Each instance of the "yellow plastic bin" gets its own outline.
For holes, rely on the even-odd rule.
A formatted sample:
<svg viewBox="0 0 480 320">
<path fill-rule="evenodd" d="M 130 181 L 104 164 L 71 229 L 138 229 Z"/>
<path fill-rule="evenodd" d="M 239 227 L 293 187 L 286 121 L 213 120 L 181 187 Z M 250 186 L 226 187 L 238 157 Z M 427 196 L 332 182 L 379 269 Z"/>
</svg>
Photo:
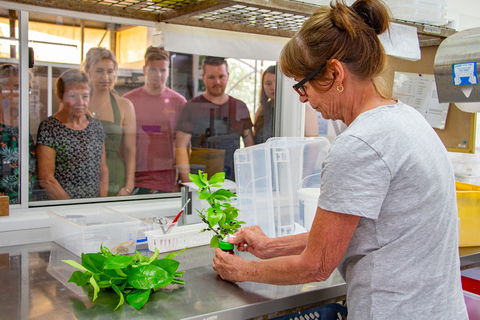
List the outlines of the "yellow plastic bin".
<svg viewBox="0 0 480 320">
<path fill-rule="evenodd" d="M 463 247 L 480 246 L 480 186 L 460 182 L 456 182 L 456 188 L 458 212 L 458 216 L 460 219 L 460 225 L 459 246 Z"/>
</svg>

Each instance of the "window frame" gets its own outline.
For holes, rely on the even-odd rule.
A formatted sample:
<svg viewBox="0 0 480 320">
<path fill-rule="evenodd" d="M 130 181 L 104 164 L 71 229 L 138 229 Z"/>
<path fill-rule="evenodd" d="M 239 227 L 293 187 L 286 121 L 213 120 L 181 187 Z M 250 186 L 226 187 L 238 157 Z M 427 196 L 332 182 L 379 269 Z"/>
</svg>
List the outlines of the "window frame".
<svg viewBox="0 0 480 320">
<path fill-rule="evenodd" d="M 28 159 L 29 153 L 28 147 L 29 125 L 23 125 L 29 122 L 29 113 L 22 110 L 29 110 L 28 87 L 28 74 L 28 43 L 29 13 L 33 12 L 64 17 L 104 22 L 123 24 L 156 28 L 157 22 L 127 18 L 123 18 L 89 13 L 82 13 L 61 9 L 55 9 L 8 2 L 0 1 L 0 9 L 17 10 L 19 19 L 19 59 L 3 59 L 18 63 L 21 75 L 20 86 L 21 90 L 20 113 L 20 132 L 22 136 L 20 148 L 20 164 L 21 168 L 20 187 L 21 194 L 20 199 L 20 204 L 10 205 L 11 216 L 15 217 L 32 214 L 38 215 L 39 209 L 46 213 L 49 207 L 60 205 L 78 206 L 102 203 L 106 205 L 130 201 L 140 205 L 146 202 L 151 203 L 152 200 L 169 203 L 180 201 L 181 193 L 143 195 L 135 196 L 96 198 L 64 200 L 28 201 L 28 165 L 21 159 Z M 275 131 L 275 136 L 281 136 L 282 132 L 286 136 L 302 135 L 298 126 L 291 121 L 279 121 L 290 118 L 281 116 L 285 98 L 287 95 L 291 107 L 292 94 L 283 90 L 277 90 L 276 95 L 277 107 L 276 118 L 278 125 Z M 277 88 L 281 88 L 284 76 L 277 77 Z M 38 65 L 50 65 L 55 63 L 45 62 L 38 62 Z M 296 104 L 301 105 L 296 98 Z M 51 104 L 46 107 L 51 109 Z"/>
</svg>

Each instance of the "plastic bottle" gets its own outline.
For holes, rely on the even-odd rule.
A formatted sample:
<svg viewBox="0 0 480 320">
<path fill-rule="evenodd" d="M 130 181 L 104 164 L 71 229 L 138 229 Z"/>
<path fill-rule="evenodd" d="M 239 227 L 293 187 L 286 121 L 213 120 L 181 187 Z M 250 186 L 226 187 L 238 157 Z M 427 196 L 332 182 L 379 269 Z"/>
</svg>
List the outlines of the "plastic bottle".
<svg viewBox="0 0 480 320">
<path fill-rule="evenodd" d="M 219 244 L 220 249 L 224 250 L 223 251 L 233 255 L 235 255 L 234 248 L 234 244 L 229 243 L 224 241 L 220 241 Z"/>
</svg>

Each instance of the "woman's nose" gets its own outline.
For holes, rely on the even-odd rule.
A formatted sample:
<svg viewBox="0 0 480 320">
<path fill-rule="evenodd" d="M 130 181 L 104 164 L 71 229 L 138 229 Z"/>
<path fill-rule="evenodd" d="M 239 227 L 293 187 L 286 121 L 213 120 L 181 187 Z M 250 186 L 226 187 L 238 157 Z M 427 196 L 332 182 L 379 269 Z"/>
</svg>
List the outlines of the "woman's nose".
<svg viewBox="0 0 480 320">
<path fill-rule="evenodd" d="M 299 99 L 301 103 L 305 103 L 309 100 L 308 99 L 306 95 L 304 96 L 300 96 Z"/>
</svg>

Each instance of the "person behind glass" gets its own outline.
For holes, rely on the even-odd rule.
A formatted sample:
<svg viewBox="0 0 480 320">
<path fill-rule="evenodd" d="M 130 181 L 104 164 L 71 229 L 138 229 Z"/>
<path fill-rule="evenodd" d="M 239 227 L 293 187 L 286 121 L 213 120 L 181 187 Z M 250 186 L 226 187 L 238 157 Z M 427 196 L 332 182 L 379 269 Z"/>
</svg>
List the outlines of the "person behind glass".
<svg viewBox="0 0 480 320">
<path fill-rule="evenodd" d="M 135 189 L 133 193 L 140 194 L 178 191 L 175 163 L 175 126 L 186 101 L 185 97 L 166 87 L 166 82 L 169 75 L 170 54 L 162 48 L 150 46 L 145 52 L 145 65 L 143 69 L 145 76 L 145 85 L 126 93 L 122 96 L 132 102 L 135 110 L 137 125 Z"/>
<path fill-rule="evenodd" d="M 40 123 L 38 134 L 37 150 L 38 162 L 38 173 L 41 187 L 46 190 L 49 199 L 86 198 L 102 196 L 107 196 L 108 190 L 108 168 L 106 163 L 105 146 L 105 134 L 100 121 L 87 115 L 90 98 L 90 88 L 88 75 L 84 72 L 74 69 L 68 69 L 56 80 L 56 94 L 61 103 L 59 111 Z"/>
<path fill-rule="evenodd" d="M 321 190 L 311 232 L 276 238 L 267 238 L 257 225 L 240 229 L 229 242 L 236 244 L 239 251 L 247 251 L 262 259 L 248 261 L 216 249 L 213 267 L 222 279 L 233 281 L 251 281 L 281 285 L 285 285 L 325 281 L 337 267 L 346 282 L 348 314 L 348 320 L 372 319 L 468 319 L 460 279 L 456 197 L 453 167 L 447 152 L 439 137 L 422 115 L 413 108 L 391 98 L 382 87 L 381 74 L 388 59 L 377 35 L 388 30 L 390 20 L 387 7 L 379 0 L 358 0 L 348 7 L 343 1 L 338 0 L 317 10 L 285 46 L 280 57 L 281 70 L 287 76 L 299 81 L 294 87 L 303 103 L 308 101 L 325 119 L 341 119 L 348 127 L 333 143 L 323 164 Z"/>
<path fill-rule="evenodd" d="M 273 127 L 274 122 L 275 86 L 275 65 L 270 66 L 263 72 L 261 82 L 262 87 L 260 97 L 260 105 L 255 115 L 254 128 L 254 140 L 255 144 L 263 143 L 269 138 L 274 136 Z"/>
<path fill-rule="evenodd" d="M 17 65 L 9 64 L 0 65 L 0 163 L 0 195 L 9 195 L 9 204 L 15 204 L 19 203 L 19 190 L 20 186 L 19 179 L 19 174 L 20 170 L 19 165 L 19 143 L 20 139 L 19 132 L 19 92 L 19 71 Z M 29 195 L 31 199 L 33 190 L 32 186 L 36 178 L 36 162 L 35 145 L 30 134 L 29 136 L 29 149 L 30 153 L 29 172 Z"/>
<path fill-rule="evenodd" d="M 106 139 L 105 143 L 107 164 L 109 169 L 109 183 L 108 196 L 121 196 L 130 195 L 134 189 L 136 146 L 135 147 L 136 131 L 136 124 L 134 108 L 130 101 L 117 95 L 113 90 L 116 80 L 116 76 L 118 65 L 113 53 L 105 48 L 96 47 L 89 50 L 83 63 L 81 69 L 89 75 L 91 81 L 92 89 L 89 111 L 91 116 L 101 121 L 103 127 L 106 135 Z"/>
<path fill-rule="evenodd" d="M 188 154 L 188 148 L 191 142 L 191 147 L 221 149 L 225 150 L 224 165 L 225 178 L 234 180 L 234 166 L 233 159 L 234 151 L 240 147 L 240 137 L 242 137 L 246 147 L 254 144 L 251 121 L 249 111 L 245 103 L 226 94 L 225 91 L 229 77 L 228 66 L 225 58 L 206 56 L 202 62 L 202 78 L 206 89 L 205 93 L 187 102 L 177 124 L 176 131 L 177 167 L 179 171 L 179 177 L 182 182 L 190 181 L 188 176 L 190 172 Z"/>
</svg>

